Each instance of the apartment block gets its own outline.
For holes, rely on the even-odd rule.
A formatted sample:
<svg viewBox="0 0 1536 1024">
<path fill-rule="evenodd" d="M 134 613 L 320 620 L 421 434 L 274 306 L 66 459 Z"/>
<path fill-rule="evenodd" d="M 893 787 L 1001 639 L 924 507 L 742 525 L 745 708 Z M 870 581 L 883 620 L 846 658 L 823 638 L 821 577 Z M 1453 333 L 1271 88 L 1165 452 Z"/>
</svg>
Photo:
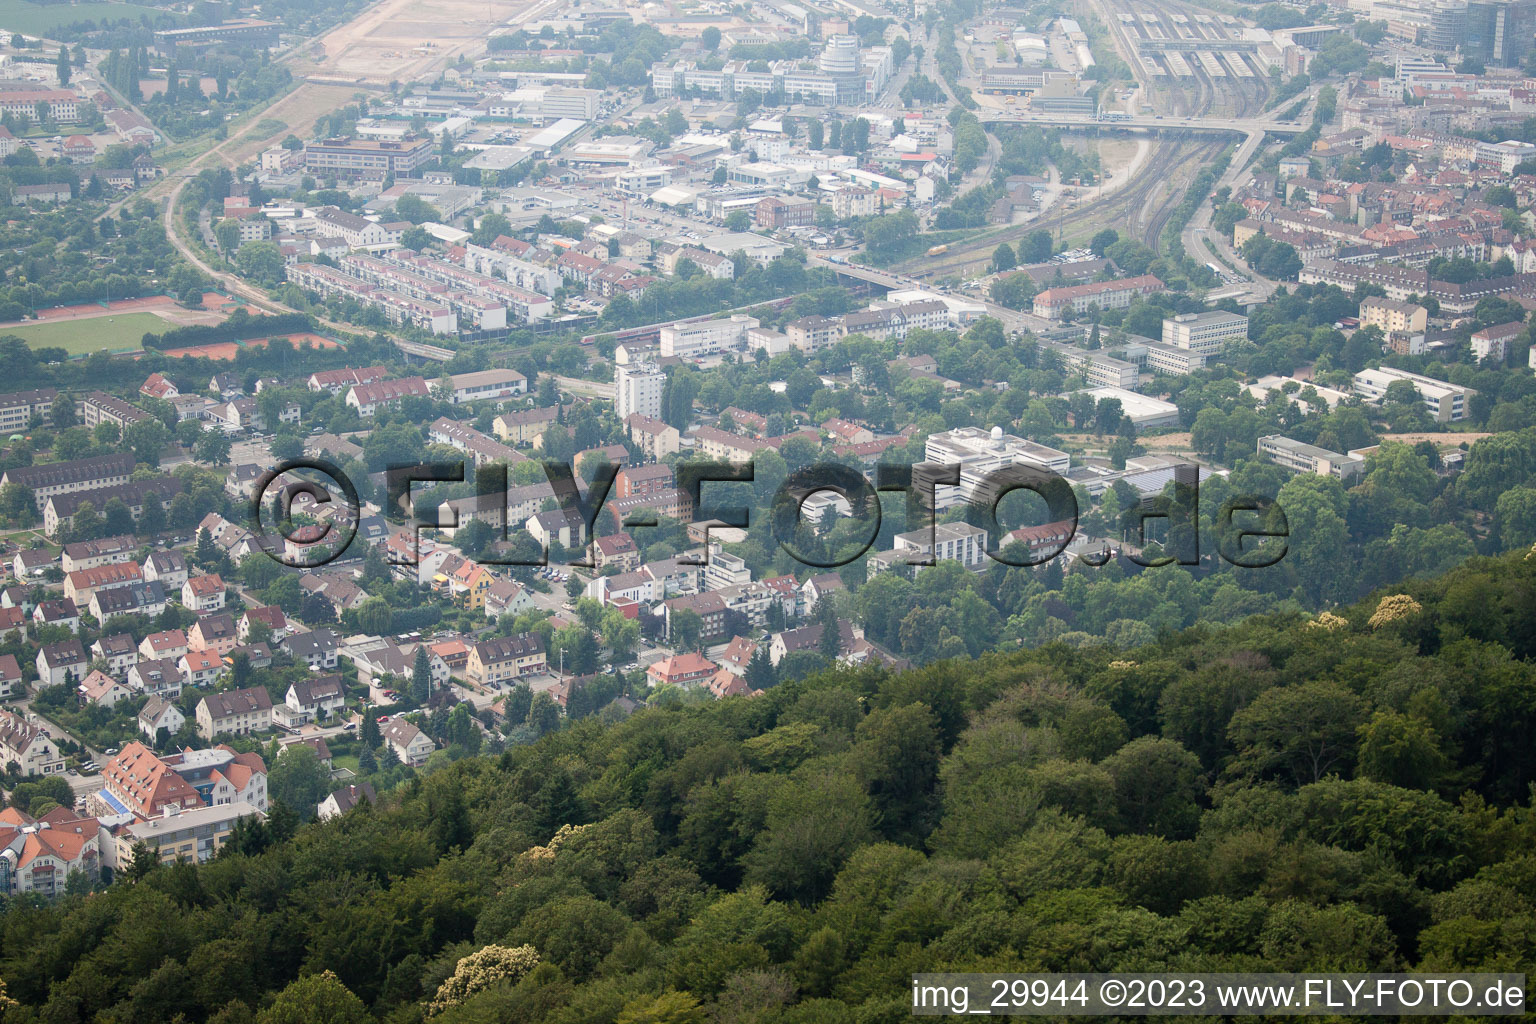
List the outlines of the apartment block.
<svg viewBox="0 0 1536 1024">
<path fill-rule="evenodd" d="M 1165 290 L 1164 282 L 1152 275 L 1141 276 L 1120 280 L 1051 288 L 1042 291 L 1035 297 L 1032 311 L 1037 316 L 1058 320 L 1069 314 L 1081 313 L 1095 307 L 1102 309 L 1127 308 L 1135 298 L 1145 295 L 1159 293 Z"/>
</svg>

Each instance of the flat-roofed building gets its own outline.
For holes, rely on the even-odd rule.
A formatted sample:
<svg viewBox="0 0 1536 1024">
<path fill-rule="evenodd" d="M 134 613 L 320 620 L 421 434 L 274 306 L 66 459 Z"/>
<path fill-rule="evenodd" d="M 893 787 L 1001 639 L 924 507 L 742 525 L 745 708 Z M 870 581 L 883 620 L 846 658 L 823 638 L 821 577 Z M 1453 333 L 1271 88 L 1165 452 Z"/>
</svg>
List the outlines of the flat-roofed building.
<svg viewBox="0 0 1536 1024">
<path fill-rule="evenodd" d="M 314 175 L 353 179 L 381 180 L 388 176 L 407 177 L 435 156 L 435 148 L 431 138 L 407 138 L 399 140 L 387 140 L 334 138 L 306 145 L 304 153 L 305 169 Z"/>
<path fill-rule="evenodd" d="M 1179 425 L 1180 421 L 1179 409 L 1175 404 L 1119 387 L 1098 387 L 1083 390 L 1077 393 L 1091 395 L 1097 404 L 1106 400 L 1119 401 L 1123 415 L 1130 418 L 1137 430 Z"/>
<path fill-rule="evenodd" d="M 1239 314 L 1219 310 L 1204 313 L 1179 315 L 1162 321 L 1162 343 L 1208 356 L 1218 353 L 1228 339 L 1247 338 L 1248 318 Z"/>
<path fill-rule="evenodd" d="M 1428 309 L 1415 303 L 1403 302 L 1379 296 L 1369 296 L 1361 302 L 1358 310 L 1361 326 L 1376 326 L 1385 333 L 1423 333 L 1427 327 Z"/>
<path fill-rule="evenodd" d="M 1354 375 L 1353 382 L 1356 393 L 1372 404 L 1380 404 L 1392 384 L 1402 381 L 1411 384 L 1421 397 L 1432 418 L 1441 423 L 1458 422 L 1466 418 L 1469 396 L 1475 393 L 1472 389 L 1459 387 L 1448 382 L 1393 368 L 1383 367 L 1363 370 Z"/>
<path fill-rule="evenodd" d="M 929 436 L 925 448 L 925 460 L 943 465 L 958 465 L 960 469 L 960 486 L 944 485 L 934 488 L 935 509 L 942 511 L 966 502 L 985 501 L 989 492 L 988 481 L 996 473 L 1015 466 L 1046 470 L 1064 476 L 1070 468 L 1070 454 L 1006 433 L 996 426 L 989 432 L 976 427 L 962 427 Z"/>
<path fill-rule="evenodd" d="M 1333 477 L 1346 482 L 1364 471 L 1364 459 L 1358 456 L 1341 454 L 1280 435 L 1268 435 L 1259 438 L 1257 446 L 1258 454 L 1295 473 L 1306 473 Z"/>
</svg>

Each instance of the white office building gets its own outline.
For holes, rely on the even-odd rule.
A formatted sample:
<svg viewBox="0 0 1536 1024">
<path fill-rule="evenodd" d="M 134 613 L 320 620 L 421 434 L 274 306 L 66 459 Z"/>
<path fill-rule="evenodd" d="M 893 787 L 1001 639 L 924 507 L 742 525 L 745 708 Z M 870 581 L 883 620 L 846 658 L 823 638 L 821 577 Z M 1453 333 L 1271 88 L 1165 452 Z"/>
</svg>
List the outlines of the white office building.
<svg viewBox="0 0 1536 1024">
<path fill-rule="evenodd" d="M 688 359 L 744 349 L 748 332 L 762 325 L 757 318 L 739 314 L 726 318 L 673 324 L 662 328 L 659 333 L 659 348 L 661 356 Z"/>
<path fill-rule="evenodd" d="M 1186 314 L 1163 320 L 1162 343 L 1209 356 L 1219 352 L 1226 341 L 1235 338 L 1246 338 L 1248 329 L 1248 317 L 1219 310 L 1200 314 Z"/>
<path fill-rule="evenodd" d="M 1382 367 L 1362 370 L 1354 375 L 1353 382 L 1355 391 L 1370 404 L 1378 404 L 1383 400 L 1389 387 L 1399 381 L 1406 381 L 1414 386 L 1433 418 L 1439 423 L 1458 422 L 1466 417 L 1469 396 L 1476 392 L 1444 381 L 1397 369 Z"/>
</svg>

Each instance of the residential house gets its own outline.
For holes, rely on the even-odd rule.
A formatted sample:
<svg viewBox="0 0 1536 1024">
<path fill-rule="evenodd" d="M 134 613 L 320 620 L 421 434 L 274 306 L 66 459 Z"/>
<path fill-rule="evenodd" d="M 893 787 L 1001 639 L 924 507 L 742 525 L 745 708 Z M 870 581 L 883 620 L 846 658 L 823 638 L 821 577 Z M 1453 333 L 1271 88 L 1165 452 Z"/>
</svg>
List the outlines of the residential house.
<svg viewBox="0 0 1536 1024">
<path fill-rule="evenodd" d="M 92 884 L 101 877 L 102 844 L 106 833 L 97 818 L 80 816 L 65 807 L 55 807 L 39 820 L 13 807 L 0 812 L 0 855 L 8 864 L 7 894 L 36 896 L 46 900 L 66 894 L 71 876 L 78 874 Z"/>
<path fill-rule="evenodd" d="M 239 620 L 237 631 L 239 640 L 243 643 L 250 643 L 253 628 L 265 627 L 271 640 L 275 642 L 283 639 L 290 631 L 290 626 L 283 610 L 277 605 L 248 607 Z"/>
<path fill-rule="evenodd" d="M 555 407 L 503 412 L 492 421 L 492 429 L 496 436 L 508 444 L 537 446 L 541 443 L 543 434 L 549 426 L 557 421 L 559 410 Z"/>
<path fill-rule="evenodd" d="M 239 642 L 233 617 L 228 614 L 217 614 L 201 617 L 187 634 L 189 646 L 194 649 L 206 649 L 216 651 L 220 654 L 228 653 Z"/>
<path fill-rule="evenodd" d="M 436 744 L 423 732 L 404 718 L 396 717 L 389 722 L 382 731 L 382 737 L 402 764 L 413 767 L 421 767 L 436 748 Z"/>
<path fill-rule="evenodd" d="M 154 660 L 177 659 L 189 649 L 188 637 L 182 630 L 176 629 L 149 634 L 139 644 L 138 652 L 141 658 Z"/>
<path fill-rule="evenodd" d="M 87 672 L 89 661 L 81 642 L 73 639 L 43 646 L 36 655 L 36 664 L 40 687 L 54 686 L 83 679 Z"/>
<path fill-rule="evenodd" d="M 824 626 L 818 622 L 797 629 L 787 630 L 774 634 L 770 643 L 769 656 L 773 666 L 778 666 L 785 656 L 791 653 L 810 651 L 820 651 Z M 859 638 L 847 620 L 839 619 L 838 624 L 840 653 L 851 651 Z"/>
<path fill-rule="evenodd" d="M 103 790 L 92 799 L 104 805 L 103 810 L 109 813 L 127 813 L 146 818 L 156 818 L 202 806 L 203 802 L 194 786 L 175 771 L 145 745 L 135 741 L 129 743 L 102 768 Z"/>
<path fill-rule="evenodd" d="M 351 784 L 330 794 L 317 808 L 317 817 L 322 821 L 342 815 L 361 803 L 374 804 L 377 799 L 376 793 L 370 784 L 365 781 L 357 784 Z"/>
<path fill-rule="evenodd" d="M 185 684 L 200 687 L 212 686 L 224 669 L 224 660 L 217 651 L 205 649 L 193 649 L 184 654 L 177 662 L 177 668 L 181 675 Z"/>
<path fill-rule="evenodd" d="M 719 656 L 719 663 L 722 669 L 738 675 L 744 675 L 759 646 L 757 642 L 745 637 L 736 636 Z"/>
<path fill-rule="evenodd" d="M 224 582 L 218 573 L 190 577 L 181 588 L 181 602 L 183 606 L 200 615 L 222 609 L 225 605 L 226 591 Z"/>
<path fill-rule="evenodd" d="M 296 681 L 286 691 L 284 703 L 273 709 L 274 718 L 281 726 L 294 727 L 325 719 L 345 708 L 345 689 L 340 675 L 332 673 Z"/>
<path fill-rule="evenodd" d="M 465 670 L 465 678 L 469 684 L 481 689 L 496 687 L 523 676 L 547 671 L 546 652 L 542 636 L 535 633 L 524 633 L 512 637 L 494 638 L 477 643 L 471 648 Z"/>
<path fill-rule="evenodd" d="M 293 634 L 284 639 L 280 646 L 287 651 L 296 662 L 306 664 L 311 671 L 336 668 L 337 664 L 337 642 L 334 633 L 324 628 L 311 631 Z"/>
<path fill-rule="evenodd" d="M 18 581 L 41 576 L 59 560 L 47 549 L 24 549 L 18 551 L 12 560 L 12 570 Z"/>
<path fill-rule="evenodd" d="M 178 550 L 155 551 L 144 561 L 143 574 L 145 579 L 160 582 L 168 594 L 179 591 L 189 578 L 188 567 L 184 556 Z"/>
<path fill-rule="evenodd" d="M 78 698 L 82 706 L 89 704 L 96 704 L 108 708 L 115 707 L 117 703 L 132 696 L 131 692 L 125 684 L 100 670 L 93 670 L 76 687 Z"/>
<path fill-rule="evenodd" d="M 15 655 L 9 654 L 0 655 L 0 700 L 13 700 L 27 695 L 22 671 Z"/>
<path fill-rule="evenodd" d="M 173 700 L 180 697 L 183 687 L 183 678 L 179 666 L 180 658 L 184 656 L 184 652 L 175 659 L 142 659 L 128 670 L 127 679 L 129 686 L 138 692 Z"/>
<path fill-rule="evenodd" d="M 266 689 L 260 686 L 207 695 L 198 703 L 195 713 L 199 735 L 210 740 L 220 734 L 242 735 L 270 730 L 273 726 L 272 701 Z"/>
<path fill-rule="evenodd" d="M 174 736 L 179 733 L 185 722 L 185 717 L 173 702 L 159 696 L 152 696 L 142 707 L 137 717 L 139 730 L 152 742 L 156 742 L 160 729 L 165 729 L 168 736 Z"/>
<path fill-rule="evenodd" d="M 484 611 L 489 618 L 498 619 L 504 615 L 517 615 L 535 608 L 535 604 L 527 589 L 517 582 L 508 580 L 496 580 L 485 590 L 483 601 Z"/>
<path fill-rule="evenodd" d="M 93 660 L 102 660 L 107 663 L 108 671 L 114 674 L 121 674 L 138 661 L 139 653 L 131 635 L 125 633 L 100 637 L 91 645 L 90 650 Z"/>
<path fill-rule="evenodd" d="M 60 626 L 68 629 L 73 633 L 79 634 L 80 628 L 80 616 L 76 605 L 72 600 L 65 598 L 61 600 L 45 600 L 38 603 L 32 614 L 32 621 L 39 626 Z"/>
<path fill-rule="evenodd" d="M 110 564 L 132 561 L 139 547 L 133 535 L 121 535 L 101 539 L 65 544 L 62 554 L 62 566 L 66 574 Z"/>
<path fill-rule="evenodd" d="M 612 567 L 619 572 L 629 572 L 635 570 L 640 564 L 641 552 L 633 539 L 628 533 L 618 533 L 609 536 L 596 538 L 592 545 L 596 567 L 601 571 Z"/>
<path fill-rule="evenodd" d="M 132 561 L 101 565 L 87 569 L 80 569 L 69 573 L 64 583 L 64 596 L 78 607 L 83 607 L 89 604 L 93 595 L 100 591 L 140 584 L 143 579 L 140 566 Z"/>
<path fill-rule="evenodd" d="M 90 598 L 89 613 L 105 626 L 112 618 L 123 615 L 157 616 L 165 610 L 167 603 L 163 587 L 157 582 L 150 582 L 98 591 Z"/>
<path fill-rule="evenodd" d="M 0 765 L 18 764 L 23 776 L 35 776 L 62 775 L 65 771 L 65 763 L 53 739 L 41 729 L 31 724 L 19 715 L 8 711 L 0 711 Z"/>
<path fill-rule="evenodd" d="M 27 615 L 21 608 L 11 607 L 0 607 L 0 642 L 10 639 L 24 639 L 27 625 Z"/>
<path fill-rule="evenodd" d="M 718 665 L 696 652 L 686 652 L 656 662 L 647 669 L 647 676 L 652 686 L 670 685 L 683 687 L 702 684 L 720 670 Z"/>
</svg>

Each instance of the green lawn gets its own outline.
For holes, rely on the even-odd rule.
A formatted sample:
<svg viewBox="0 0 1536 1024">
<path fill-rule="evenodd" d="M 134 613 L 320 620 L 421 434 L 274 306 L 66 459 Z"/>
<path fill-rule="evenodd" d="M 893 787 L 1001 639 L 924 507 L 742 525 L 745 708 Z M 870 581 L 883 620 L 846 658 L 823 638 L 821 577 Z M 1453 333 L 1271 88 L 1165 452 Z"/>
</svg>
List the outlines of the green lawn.
<svg viewBox="0 0 1536 1024">
<path fill-rule="evenodd" d="M 18 32 L 35 36 L 48 36 L 57 27 L 87 20 L 114 21 L 126 18 L 136 20 L 142 15 L 149 15 L 152 19 L 164 15 L 165 11 L 133 4 L 93 2 L 73 4 L 40 5 L 20 0 L 0 0 L 0 28 L 7 32 Z"/>
<path fill-rule="evenodd" d="M 167 329 L 167 322 L 154 314 L 142 312 L 128 312 L 105 317 L 32 324 L 15 327 L 0 328 L 0 335 L 21 337 L 31 348 L 62 347 L 72 355 L 82 355 L 105 349 L 111 351 L 135 351 L 140 349 L 142 336 L 147 332 L 162 333 Z"/>
</svg>

